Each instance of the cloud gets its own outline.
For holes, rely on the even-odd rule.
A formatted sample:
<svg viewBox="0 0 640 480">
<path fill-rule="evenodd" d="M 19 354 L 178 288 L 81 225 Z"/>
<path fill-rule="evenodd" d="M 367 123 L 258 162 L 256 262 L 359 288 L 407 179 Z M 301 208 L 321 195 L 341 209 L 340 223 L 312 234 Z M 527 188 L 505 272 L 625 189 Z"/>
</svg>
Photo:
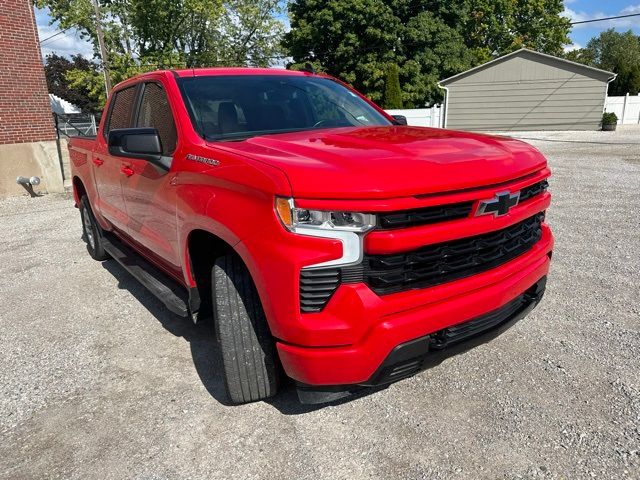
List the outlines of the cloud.
<svg viewBox="0 0 640 480">
<path fill-rule="evenodd" d="M 573 22 L 582 22 L 588 20 L 605 17 L 611 15 L 607 15 L 602 12 L 587 13 L 582 11 L 576 11 L 566 7 L 562 15 L 568 18 Z M 572 25 L 574 29 L 581 28 L 585 25 L 583 24 L 576 25 Z"/>
<path fill-rule="evenodd" d="M 568 18 L 573 22 L 579 22 L 620 15 L 636 13 L 640 13 L 640 4 L 638 5 L 631 5 L 624 8 L 617 13 L 605 13 L 601 11 L 587 13 L 587 12 L 574 10 L 565 6 L 565 10 L 563 11 L 562 15 Z M 606 30 L 611 28 L 618 29 L 625 29 L 637 27 L 638 21 L 638 17 L 631 17 L 584 24 L 573 25 L 572 29 L 590 28 L 594 28 L 598 30 Z M 565 1 L 565 5 L 569 3 Z"/>
<path fill-rule="evenodd" d="M 631 5 L 626 7 L 621 10 L 621 14 L 629 14 L 640 13 L 640 4 L 636 5 Z"/>
<path fill-rule="evenodd" d="M 41 42 L 41 49 L 43 58 L 52 53 L 67 57 L 74 55 L 79 54 L 89 59 L 93 58 L 93 49 L 91 44 L 85 40 L 73 29 L 57 35 L 61 30 L 57 24 L 52 25 L 48 10 L 44 9 L 36 9 L 36 20 L 39 37 Z"/>
<path fill-rule="evenodd" d="M 582 45 L 576 42 L 573 42 L 573 44 L 564 46 L 564 51 L 565 53 L 583 48 Z"/>
</svg>

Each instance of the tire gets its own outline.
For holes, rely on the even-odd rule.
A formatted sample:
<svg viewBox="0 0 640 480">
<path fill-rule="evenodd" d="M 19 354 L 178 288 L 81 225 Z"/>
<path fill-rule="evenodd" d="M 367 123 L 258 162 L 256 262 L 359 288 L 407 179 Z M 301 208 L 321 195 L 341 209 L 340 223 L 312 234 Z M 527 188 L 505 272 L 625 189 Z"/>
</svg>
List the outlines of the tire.
<svg viewBox="0 0 640 480">
<path fill-rule="evenodd" d="M 240 258 L 233 253 L 216 259 L 212 272 L 212 295 L 216 328 L 222 359 L 226 388 L 230 400 L 234 405 L 265 399 L 276 394 L 278 386 L 277 360 L 274 342 L 269 330 L 259 297 L 249 272 Z"/>
<path fill-rule="evenodd" d="M 108 259 L 109 255 L 104 249 L 102 245 L 102 235 L 94 216 L 87 196 L 86 195 L 81 198 L 80 205 L 80 211 L 83 229 L 83 237 L 87 245 L 87 249 L 92 258 L 96 260 L 101 261 Z"/>
</svg>

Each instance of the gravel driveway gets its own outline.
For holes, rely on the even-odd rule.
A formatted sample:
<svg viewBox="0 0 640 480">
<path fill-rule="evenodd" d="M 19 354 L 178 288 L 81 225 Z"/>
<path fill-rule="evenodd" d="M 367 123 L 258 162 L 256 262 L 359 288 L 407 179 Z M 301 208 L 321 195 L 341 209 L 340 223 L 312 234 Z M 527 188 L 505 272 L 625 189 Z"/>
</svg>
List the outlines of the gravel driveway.
<svg viewBox="0 0 640 480">
<path fill-rule="evenodd" d="M 640 478 L 640 131 L 627 129 L 610 134 L 600 132 L 518 133 L 546 154 L 553 169 L 554 204 L 548 216 L 558 238 L 546 297 L 534 312 L 495 340 L 379 392 L 323 408 L 300 406 L 291 387 L 271 402 L 226 407 L 211 328 L 194 326 L 172 315 L 112 261 L 100 264 L 90 259 L 81 240 L 79 216 L 69 199 L 53 196 L 8 199 L 0 202 L 0 478 L 132 478 L 315 479 L 404 478 Z"/>
</svg>

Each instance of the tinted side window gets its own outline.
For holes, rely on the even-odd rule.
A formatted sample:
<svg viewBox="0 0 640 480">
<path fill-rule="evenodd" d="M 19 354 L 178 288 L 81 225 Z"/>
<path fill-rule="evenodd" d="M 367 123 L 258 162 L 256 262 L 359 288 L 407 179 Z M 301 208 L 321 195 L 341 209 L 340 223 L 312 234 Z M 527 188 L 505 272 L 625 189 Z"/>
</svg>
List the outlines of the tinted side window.
<svg viewBox="0 0 640 480">
<path fill-rule="evenodd" d="M 136 86 L 132 86 L 114 93 L 113 105 L 111 109 L 109 120 L 105 127 L 105 137 L 111 129 L 127 128 L 131 127 L 131 119 L 136 90 Z"/>
<path fill-rule="evenodd" d="M 175 150 L 177 139 L 176 128 L 166 94 L 162 87 L 155 83 L 146 83 L 144 88 L 136 125 L 138 127 L 152 127 L 157 129 L 160 137 L 162 147 L 163 155 L 168 156 L 172 155 Z"/>
</svg>

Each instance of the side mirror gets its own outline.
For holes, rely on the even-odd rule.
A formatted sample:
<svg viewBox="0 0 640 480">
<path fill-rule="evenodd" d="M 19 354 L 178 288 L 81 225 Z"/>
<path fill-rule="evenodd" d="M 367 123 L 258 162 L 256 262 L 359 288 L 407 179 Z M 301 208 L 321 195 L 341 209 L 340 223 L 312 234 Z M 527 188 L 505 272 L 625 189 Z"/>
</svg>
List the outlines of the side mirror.
<svg viewBox="0 0 640 480">
<path fill-rule="evenodd" d="M 109 131 L 108 142 L 109 153 L 114 156 L 141 159 L 147 161 L 168 171 L 172 160 L 168 157 L 163 157 L 160 136 L 155 128 L 126 128 L 124 129 L 116 129 Z"/>
<path fill-rule="evenodd" d="M 395 121 L 396 125 L 408 125 L 406 116 L 401 115 L 392 115 L 392 117 Z"/>
</svg>

